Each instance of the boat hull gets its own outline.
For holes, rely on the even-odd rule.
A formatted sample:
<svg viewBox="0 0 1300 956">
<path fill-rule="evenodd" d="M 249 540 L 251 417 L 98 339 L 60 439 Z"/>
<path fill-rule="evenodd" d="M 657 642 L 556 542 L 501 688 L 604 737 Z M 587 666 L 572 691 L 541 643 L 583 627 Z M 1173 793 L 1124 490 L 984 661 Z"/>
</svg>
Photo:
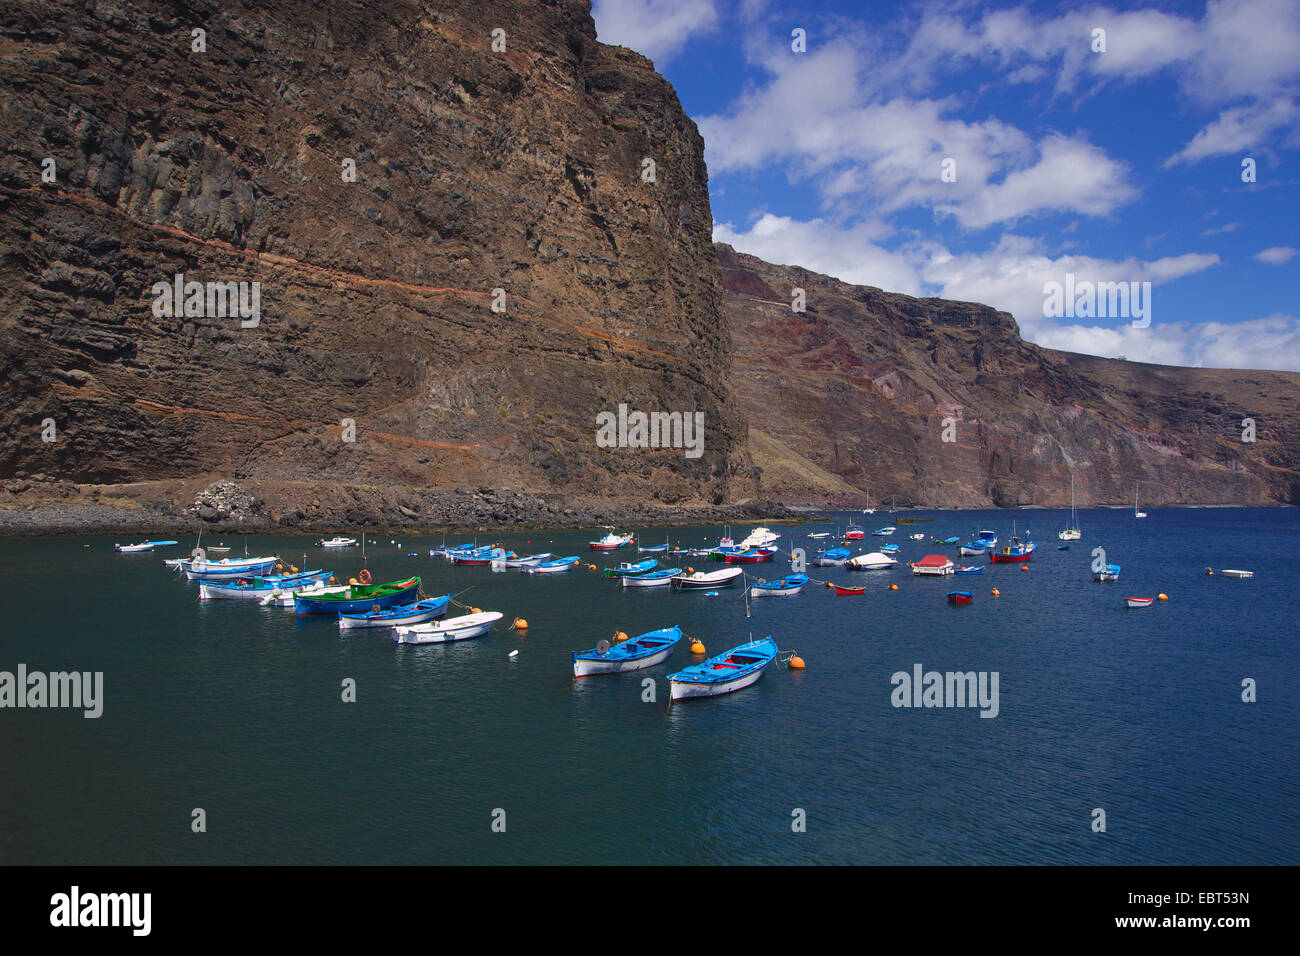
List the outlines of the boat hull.
<svg viewBox="0 0 1300 956">
<path fill-rule="evenodd" d="M 278 559 L 273 557 L 258 562 L 245 564 L 233 563 L 227 566 L 209 563 L 204 563 L 201 570 L 196 570 L 192 567 L 184 569 L 188 580 L 209 582 L 232 581 L 241 578 L 249 578 L 268 575 L 273 569 Z"/>
<path fill-rule="evenodd" d="M 294 594 L 294 610 L 296 615 L 301 616 L 317 614 L 324 614 L 336 616 L 340 614 L 361 614 L 372 609 L 376 604 L 382 609 L 390 608 L 396 605 L 409 604 L 418 593 L 421 580 L 417 577 L 401 583 L 389 593 L 376 595 L 371 594 L 351 599 L 339 598 L 315 598 L 303 595 L 300 591 Z"/>
<path fill-rule="evenodd" d="M 407 606 L 395 606 L 387 611 L 376 614 L 369 613 L 356 615 L 339 614 L 339 629 L 357 629 L 407 626 L 427 622 L 445 614 L 448 606 L 448 598 L 444 597 Z"/>
<path fill-rule="evenodd" d="M 497 621 L 501 620 L 504 615 L 499 612 L 485 612 L 481 614 L 465 616 L 476 620 L 465 620 L 460 624 L 461 618 L 450 619 L 437 625 L 420 625 L 394 628 L 393 641 L 399 644 L 431 644 L 453 642 L 479 637 L 489 632 Z"/>
<path fill-rule="evenodd" d="M 668 676 L 671 700 L 718 696 L 740 690 L 757 682 L 778 653 L 777 645 L 769 638 L 742 645 L 712 659 Z M 737 654 L 747 659 L 741 662 L 732 662 Z"/>
<path fill-rule="evenodd" d="M 603 674 L 621 673 L 645 669 L 661 663 L 669 657 L 683 637 L 680 626 L 640 635 L 611 649 L 617 653 L 630 647 L 634 648 L 647 639 L 666 642 L 661 647 L 646 654 L 623 658 L 602 655 L 594 650 L 573 654 L 574 678 Z"/>
</svg>

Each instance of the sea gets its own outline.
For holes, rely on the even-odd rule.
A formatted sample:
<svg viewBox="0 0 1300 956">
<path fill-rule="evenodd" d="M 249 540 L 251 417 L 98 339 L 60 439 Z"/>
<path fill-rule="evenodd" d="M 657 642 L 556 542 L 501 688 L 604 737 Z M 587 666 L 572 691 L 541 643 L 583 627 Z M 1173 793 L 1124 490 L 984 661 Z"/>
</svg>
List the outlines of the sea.
<svg viewBox="0 0 1300 956">
<path fill-rule="evenodd" d="M 784 552 L 803 547 L 810 559 L 853 522 L 869 532 L 854 553 L 898 543 L 900 567 L 872 573 L 809 566 L 810 582 L 798 596 L 747 601 L 742 586 L 711 593 L 629 590 L 591 570 L 635 558 L 635 551 L 591 552 L 587 542 L 603 532 L 453 535 L 445 543 L 501 541 L 509 550 L 582 556 L 575 571 L 543 577 L 452 565 L 427 553 L 443 536 L 367 536 L 364 565 L 378 582 L 420 574 L 424 591 L 506 616 L 488 636 L 448 645 L 397 646 L 386 629 L 340 631 L 335 621 L 242 601 L 206 601 L 162 560 L 189 552 L 194 539 L 149 553 L 119 554 L 105 537 L 0 540 L 0 568 L 7 596 L 0 631 L 0 672 L 101 672 L 102 710 L 3 707 L 0 721 L 0 864 L 1295 864 L 1300 862 L 1300 704 L 1296 605 L 1300 509 L 1151 509 L 1144 520 L 1125 510 L 1081 510 L 1082 538 L 1060 551 L 1065 511 L 839 513 L 801 524 L 772 524 Z M 571 655 L 621 631 L 632 636 L 677 624 L 714 654 L 767 635 L 806 663 L 801 671 L 773 663 L 758 684 L 725 697 L 670 703 L 666 675 L 693 662 L 685 641 L 664 665 L 631 674 L 572 679 Z M 202 542 L 353 576 L 363 567 L 360 550 L 325 551 L 307 537 L 206 535 Z M 998 706 L 927 706 L 899 688 L 918 671 L 982 674 Z M 1014 528 L 1040 545 L 1026 565 L 993 565 L 928 541 L 993 528 L 1005 542 Z M 712 547 L 725 528 L 643 529 L 640 543 Z M 985 568 L 975 576 L 913 577 L 906 564 L 932 552 Z M 745 572 L 771 581 L 792 570 L 786 554 Z M 1097 549 L 1122 569 L 1118 582 L 1093 581 Z M 829 582 L 866 586 L 859 597 L 836 597 Z M 1127 609 L 1124 597 L 1162 595 L 1149 609 Z M 971 590 L 972 604 L 949 604 L 952 589 Z M 887 539 L 869 533 L 891 521 L 899 530 Z M 1246 581 L 1206 570 L 1254 570 Z"/>
</svg>

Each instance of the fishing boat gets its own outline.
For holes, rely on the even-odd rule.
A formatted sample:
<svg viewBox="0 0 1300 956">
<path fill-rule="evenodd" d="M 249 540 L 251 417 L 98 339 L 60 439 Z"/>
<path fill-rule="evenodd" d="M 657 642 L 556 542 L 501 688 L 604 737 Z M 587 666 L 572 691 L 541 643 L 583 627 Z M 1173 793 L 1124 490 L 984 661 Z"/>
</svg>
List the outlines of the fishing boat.
<svg viewBox="0 0 1300 956">
<path fill-rule="evenodd" d="M 661 545 L 645 546 L 637 546 L 638 553 L 661 554 L 666 554 L 669 549 L 669 544 L 667 541 Z"/>
<path fill-rule="evenodd" d="M 1231 569 L 1224 569 L 1218 573 L 1225 576 L 1238 579 L 1250 579 L 1254 577 L 1254 572 L 1249 570 Z"/>
<path fill-rule="evenodd" d="M 866 590 L 865 586 L 842 586 L 834 583 L 833 588 L 836 596 L 862 596 Z"/>
<path fill-rule="evenodd" d="M 741 645 L 702 663 L 688 667 L 668 676 L 671 700 L 727 694 L 751 685 L 760 679 L 765 669 L 778 653 L 777 645 L 769 637 Z"/>
<path fill-rule="evenodd" d="M 231 599 L 260 600 L 275 591 L 305 587 L 321 582 L 328 581 L 333 573 L 327 570 L 314 570 L 314 571 L 236 579 L 229 582 L 200 582 L 200 600 Z"/>
<path fill-rule="evenodd" d="M 882 570 L 895 567 L 898 563 L 896 559 L 882 552 L 874 552 L 856 556 L 849 560 L 844 566 L 850 570 Z"/>
<path fill-rule="evenodd" d="M 154 548 L 152 544 L 146 542 L 144 543 L 126 545 L 114 544 L 114 550 L 118 553 L 135 553 L 151 551 Z"/>
<path fill-rule="evenodd" d="M 914 575 L 941 576 L 951 574 L 955 571 L 955 564 L 946 555 L 932 554 L 924 557 L 911 565 Z"/>
<path fill-rule="evenodd" d="M 926 536 L 924 532 L 918 532 L 912 534 L 908 536 L 910 540 L 920 541 L 924 540 Z"/>
<path fill-rule="evenodd" d="M 1146 608 L 1152 606 L 1154 599 L 1142 597 L 1125 597 L 1124 602 L 1128 608 Z"/>
<path fill-rule="evenodd" d="M 451 595 L 440 596 L 405 605 L 398 605 L 385 609 L 374 609 L 361 613 L 339 614 L 339 629 L 349 629 L 406 626 L 422 623 L 445 614 Z"/>
<path fill-rule="evenodd" d="M 766 527 L 757 527 L 739 543 L 740 548 L 751 549 L 765 548 L 776 544 L 779 540 L 779 536 Z"/>
<path fill-rule="evenodd" d="M 985 567 L 981 565 L 975 566 L 959 566 L 954 569 L 955 574 L 965 575 L 978 574 L 982 573 Z"/>
<path fill-rule="evenodd" d="M 521 569 L 535 566 L 553 558 L 553 553 L 542 553 L 505 559 L 505 567 L 509 569 Z"/>
<path fill-rule="evenodd" d="M 450 561 L 452 557 L 458 554 L 463 554 L 471 552 L 479 548 L 475 542 L 467 542 L 459 545 L 449 546 L 444 545 L 438 548 L 429 548 L 429 556 L 434 557 L 442 557 Z"/>
<path fill-rule="evenodd" d="M 988 548 L 996 547 L 998 540 L 998 535 L 994 530 L 981 530 L 976 533 L 976 540 L 982 541 Z"/>
<path fill-rule="evenodd" d="M 959 546 L 959 555 L 964 557 L 984 555 L 988 549 L 988 545 L 979 539 L 974 539 Z"/>
<path fill-rule="evenodd" d="M 997 550 L 989 549 L 989 559 L 994 563 L 1010 563 L 1021 562 L 1029 560 L 1036 549 L 1037 545 L 1029 539 L 1029 534 L 1026 530 L 1024 542 L 1015 534 L 1013 525 L 1013 535 L 1007 545 Z"/>
<path fill-rule="evenodd" d="M 542 562 L 534 566 L 523 568 L 520 572 L 532 575 L 541 574 L 563 573 L 572 569 L 581 559 L 577 555 L 565 557 Z"/>
<path fill-rule="evenodd" d="M 494 623 L 502 619 L 503 613 L 494 611 L 477 613 L 450 618 L 440 622 L 419 624 L 394 628 L 393 640 L 399 644 L 426 644 L 452 642 L 479 637 L 491 630 Z"/>
<path fill-rule="evenodd" d="M 821 532 L 819 533 L 811 533 L 807 535 L 808 538 L 818 540 L 827 538 L 832 536 L 829 532 Z"/>
<path fill-rule="evenodd" d="M 319 547 L 332 549 L 358 546 L 359 542 L 355 538 L 337 536 L 330 539 L 320 539 L 316 543 Z"/>
<path fill-rule="evenodd" d="M 875 536 L 889 536 L 894 534 L 897 529 L 895 526 L 886 526 L 871 533 Z"/>
<path fill-rule="evenodd" d="M 452 564 L 460 566 L 488 566 L 498 561 L 504 562 L 508 556 L 505 550 L 499 546 L 489 546 L 471 551 L 453 554 L 451 558 Z"/>
<path fill-rule="evenodd" d="M 949 603 L 957 605 L 969 604 L 973 602 L 973 592 L 961 590 L 955 590 L 949 592 L 947 596 Z"/>
<path fill-rule="evenodd" d="M 855 526 L 853 520 L 850 518 L 846 529 L 843 536 L 845 540 L 860 540 L 866 537 L 866 532 L 862 528 Z"/>
<path fill-rule="evenodd" d="M 639 670 L 654 666 L 664 661 L 671 653 L 684 634 L 678 625 L 645 633 L 624 642 L 613 644 L 606 640 L 599 641 L 595 647 L 587 651 L 573 653 L 572 660 L 575 678 L 599 674 L 616 673 Z"/>
<path fill-rule="evenodd" d="M 1147 518 L 1147 513 L 1138 510 L 1138 489 L 1141 483 L 1139 482 L 1135 484 L 1135 494 L 1134 517 L 1136 519 Z"/>
<path fill-rule="evenodd" d="M 681 568 L 664 568 L 636 575 L 627 575 L 622 577 L 621 582 L 623 588 L 649 588 L 666 587 L 670 585 L 673 578 L 681 573 Z"/>
<path fill-rule="evenodd" d="M 1078 527 L 1075 505 L 1074 478 L 1071 472 L 1071 499 L 1070 522 L 1069 526 L 1058 533 L 1058 539 L 1064 541 L 1071 541 L 1081 539 L 1081 532 Z"/>
<path fill-rule="evenodd" d="M 380 609 L 411 603 L 411 599 L 418 595 L 421 579 L 417 576 L 408 579 L 376 584 L 365 583 L 341 586 L 336 593 L 313 594 L 305 590 L 293 591 L 295 615 L 302 616 L 316 614 L 327 614 L 335 616 L 341 613 L 360 614 L 378 605 Z M 363 572 L 363 579 L 369 575 Z"/>
<path fill-rule="evenodd" d="M 849 559 L 851 555 L 850 549 L 846 547 L 836 547 L 827 550 L 815 557 L 812 562 L 815 566 L 828 567 L 836 567 L 843 566 Z"/>
<path fill-rule="evenodd" d="M 765 547 L 763 548 L 752 548 L 742 551 L 732 552 L 725 555 L 724 561 L 729 564 L 751 564 L 769 562 L 778 551 L 774 548 Z"/>
<path fill-rule="evenodd" d="M 885 545 L 880 546 L 879 552 L 892 556 L 900 551 L 900 546 L 896 544 L 885 544 Z"/>
<path fill-rule="evenodd" d="M 603 577 L 637 576 L 651 572 L 660 565 L 658 560 L 653 558 L 635 562 L 622 562 L 615 568 L 605 568 L 602 573 Z"/>
<path fill-rule="evenodd" d="M 607 551 L 620 549 L 633 541 L 634 535 L 630 533 L 622 535 L 618 534 L 612 526 L 604 526 L 608 533 L 598 540 L 589 542 L 590 550 Z"/>
<path fill-rule="evenodd" d="M 1121 566 L 1116 564 L 1107 564 L 1099 570 L 1094 571 L 1094 581 L 1098 582 L 1117 581 L 1120 575 L 1121 570 Z"/>
<path fill-rule="evenodd" d="M 229 581 L 244 577 L 266 576 L 272 572 L 279 560 L 276 556 L 239 559 L 225 559 L 214 561 L 196 559 L 180 564 L 189 581 Z"/>
<path fill-rule="evenodd" d="M 745 573 L 741 567 L 729 567 L 717 571 L 709 572 L 698 572 L 688 568 L 682 573 L 670 578 L 672 587 L 677 590 L 705 590 L 729 586 Z"/>
<path fill-rule="evenodd" d="M 958 543 L 959 539 L 957 536 L 950 536 L 943 539 L 932 539 L 932 543 L 938 545 L 953 545 Z"/>
<path fill-rule="evenodd" d="M 796 595 L 808 581 L 808 576 L 804 574 L 791 574 L 772 582 L 761 580 L 750 588 L 750 594 L 751 598 L 768 597 L 779 597 Z"/>
</svg>

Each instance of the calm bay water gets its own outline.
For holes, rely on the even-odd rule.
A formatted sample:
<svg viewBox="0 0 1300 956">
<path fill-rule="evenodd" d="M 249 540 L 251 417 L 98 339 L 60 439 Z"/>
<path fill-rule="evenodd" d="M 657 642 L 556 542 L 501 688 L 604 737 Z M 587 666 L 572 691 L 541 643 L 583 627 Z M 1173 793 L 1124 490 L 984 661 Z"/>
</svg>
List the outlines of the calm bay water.
<svg viewBox="0 0 1300 956">
<path fill-rule="evenodd" d="M 914 529 L 937 537 L 1028 523 L 1040 544 L 1027 572 L 1002 564 L 970 577 L 915 579 L 905 568 L 868 574 L 812 567 L 813 578 L 868 585 L 865 597 L 839 598 L 813 584 L 794 598 L 755 601 L 749 623 L 739 587 L 718 594 L 627 591 L 587 570 L 546 577 L 454 567 L 426 553 L 441 537 L 368 545 L 368 565 L 377 582 L 419 572 L 430 595 L 472 589 L 459 600 L 507 615 L 493 635 L 446 646 L 396 647 L 385 630 L 340 632 L 333 621 L 235 601 L 197 602 L 197 587 L 162 566 L 193 545 L 119 556 L 106 538 L 0 542 L 6 599 L 0 634 L 0 669 L 104 671 L 104 716 L 85 720 L 78 711 L 0 709 L 0 863 L 882 863 L 1248 864 L 1300 862 L 1296 589 L 1300 510 L 1232 510 L 1081 512 L 1084 539 L 1057 551 L 1062 512 L 913 512 L 933 522 L 899 528 L 902 562 L 942 549 L 905 538 Z M 677 623 L 714 653 L 767 633 L 808 661 L 803 673 L 773 666 L 757 686 L 726 697 L 668 706 L 665 675 L 691 661 L 683 645 L 665 665 L 636 674 L 571 680 L 570 655 L 621 629 L 631 635 Z M 1000 672 L 1000 716 L 982 720 L 975 709 L 894 709 L 890 675 L 919 663 L 927 669 Z M 314 549 L 308 539 L 252 537 L 248 549 L 354 575 L 361 556 Z M 586 533 L 503 537 L 514 550 L 578 554 L 601 567 L 633 556 L 589 553 Z M 1124 569 L 1119 583 L 1094 584 L 1089 568 L 1096 545 Z M 1165 591 L 1171 600 L 1143 611 L 1124 610 L 1121 597 Z M 715 544 L 721 528 L 669 531 L 673 542 Z M 1204 575 L 1205 566 L 1255 569 L 1249 582 Z M 954 586 L 975 591 L 974 605 L 951 608 L 944 597 Z M 773 529 L 789 537 L 838 526 L 811 524 Z M 658 703 L 642 702 L 644 676 L 658 678 Z M 1257 680 L 1259 703 L 1242 703 L 1241 680 Z M 206 810 L 207 833 L 191 833 L 191 810 Z M 1089 829 L 1095 807 L 1107 811 L 1107 833 Z M 357 703 L 341 702 L 343 679 L 356 679 Z M 807 832 L 791 832 L 792 809 L 806 810 Z M 768 563 L 748 570 L 771 579 L 789 566 Z M 506 833 L 491 832 L 494 809 L 506 810 Z M 504 628 L 515 615 L 531 623 L 525 636 Z M 870 531 L 888 518 L 857 515 Z"/>
</svg>

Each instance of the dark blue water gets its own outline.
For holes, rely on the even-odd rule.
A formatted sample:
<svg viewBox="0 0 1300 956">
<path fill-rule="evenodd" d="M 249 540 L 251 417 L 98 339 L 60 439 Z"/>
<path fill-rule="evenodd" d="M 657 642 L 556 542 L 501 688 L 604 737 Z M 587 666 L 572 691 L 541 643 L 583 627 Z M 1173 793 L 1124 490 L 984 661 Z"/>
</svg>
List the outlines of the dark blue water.
<svg viewBox="0 0 1300 956">
<path fill-rule="evenodd" d="M 460 600 L 530 621 L 526 636 L 502 628 L 483 639 L 445 646 L 395 647 L 384 630 L 339 632 L 333 622 L 240 602 L 196 602 L 197 588 L 163 568 L 160 554 L 115 555 L 106 539 L 0 542 L 5 594 L 0 669 L 103 670 L 106 703 L 98 721 L 72 711 L 0 709 L 0 863 L 1096 863 L 1228 864 L 1300 862 L 1296 593 L 1300 513 L 1294 510 L 1154 510 L 1141 522 L 1125 511 L 1081 511 L 1083 540 L 1057 551 L 1062 512 L 912 513 L 934 522 L 899 528 L 903 562 L 939 549 L 905 539 L 911 529 L 939 537 L 1027 522 L 1041 544 L 1026 573 L 1014 565 L 988 566 L 981 576 L 937 579 L 813 568 L 813 578 L 869 585 L 865 597 L 843 598 L 812 584 L 796 597 L 755 602 L 749 623 L 739 588 L 714 596 L 627 591 L 587 570 L 546 577 L 455 567 L 423 555 L 437 539 L 413 538 L 367 548 L 376 581 L 420 572 L 430 595 L 473 587 Z M 714 653 L 767 633 L 808 662 L 803 673 L 773 666 L 758 685 L 727 697 L 668 706 L 665 674 L 691 661 L 683 646 L 667 665 L 636 674 L 571 680 L 570 654 L 620 630 L 633 634 L 677 623 Z M 975 709 L 894 709 L 890 676 L 919 663 L 926 669 L 999 672 L 1000 716 L 983 720 Z M 249 548 L 355 574 L 360 555 L 322 552 L 303 539 L 259 538 Z M 504 538 L 512 548 L 580 554 L 601 566 L 630 556 L 587 552 L 588 533 Z M 1090 551 L 1100 544 L 1124 570 L 1119 583 L 1093 583 Z M 1121 607 L 1121 597 L 1166 592 L 1170 600 L 1137 612 Z M 714 544 L 721 529 L 670 531 L 673 541 Z M 1205 566 L 1255 569 L 1249 582 L 1204 576 Z M 975 591 L 974 605 L 952 608 L 944 597 L 954 586 Z M 1242 703 L 1241 681 L 1258 681 L 1258 703 Z M 642 702 L 643 677 L 657 677 L 657 702 Z M 190 832 L 194 807 L 207 811 L 207 833 Z M 343 679 L 357 681 L 357 703 L 341 702 Z M 1106 810 L 1107 832 L 1091 832 L 1093 808 Z M 789 565 L 762 565 L 749 570 L 774 579 Z M 791 832 L 794 809 L 806 811 L 807 832 Z M 505 810 L 506 832 L 491 831 L 495 809 Z M 857 516 L 870 530 L 886 518 Z"/>
</svg>

